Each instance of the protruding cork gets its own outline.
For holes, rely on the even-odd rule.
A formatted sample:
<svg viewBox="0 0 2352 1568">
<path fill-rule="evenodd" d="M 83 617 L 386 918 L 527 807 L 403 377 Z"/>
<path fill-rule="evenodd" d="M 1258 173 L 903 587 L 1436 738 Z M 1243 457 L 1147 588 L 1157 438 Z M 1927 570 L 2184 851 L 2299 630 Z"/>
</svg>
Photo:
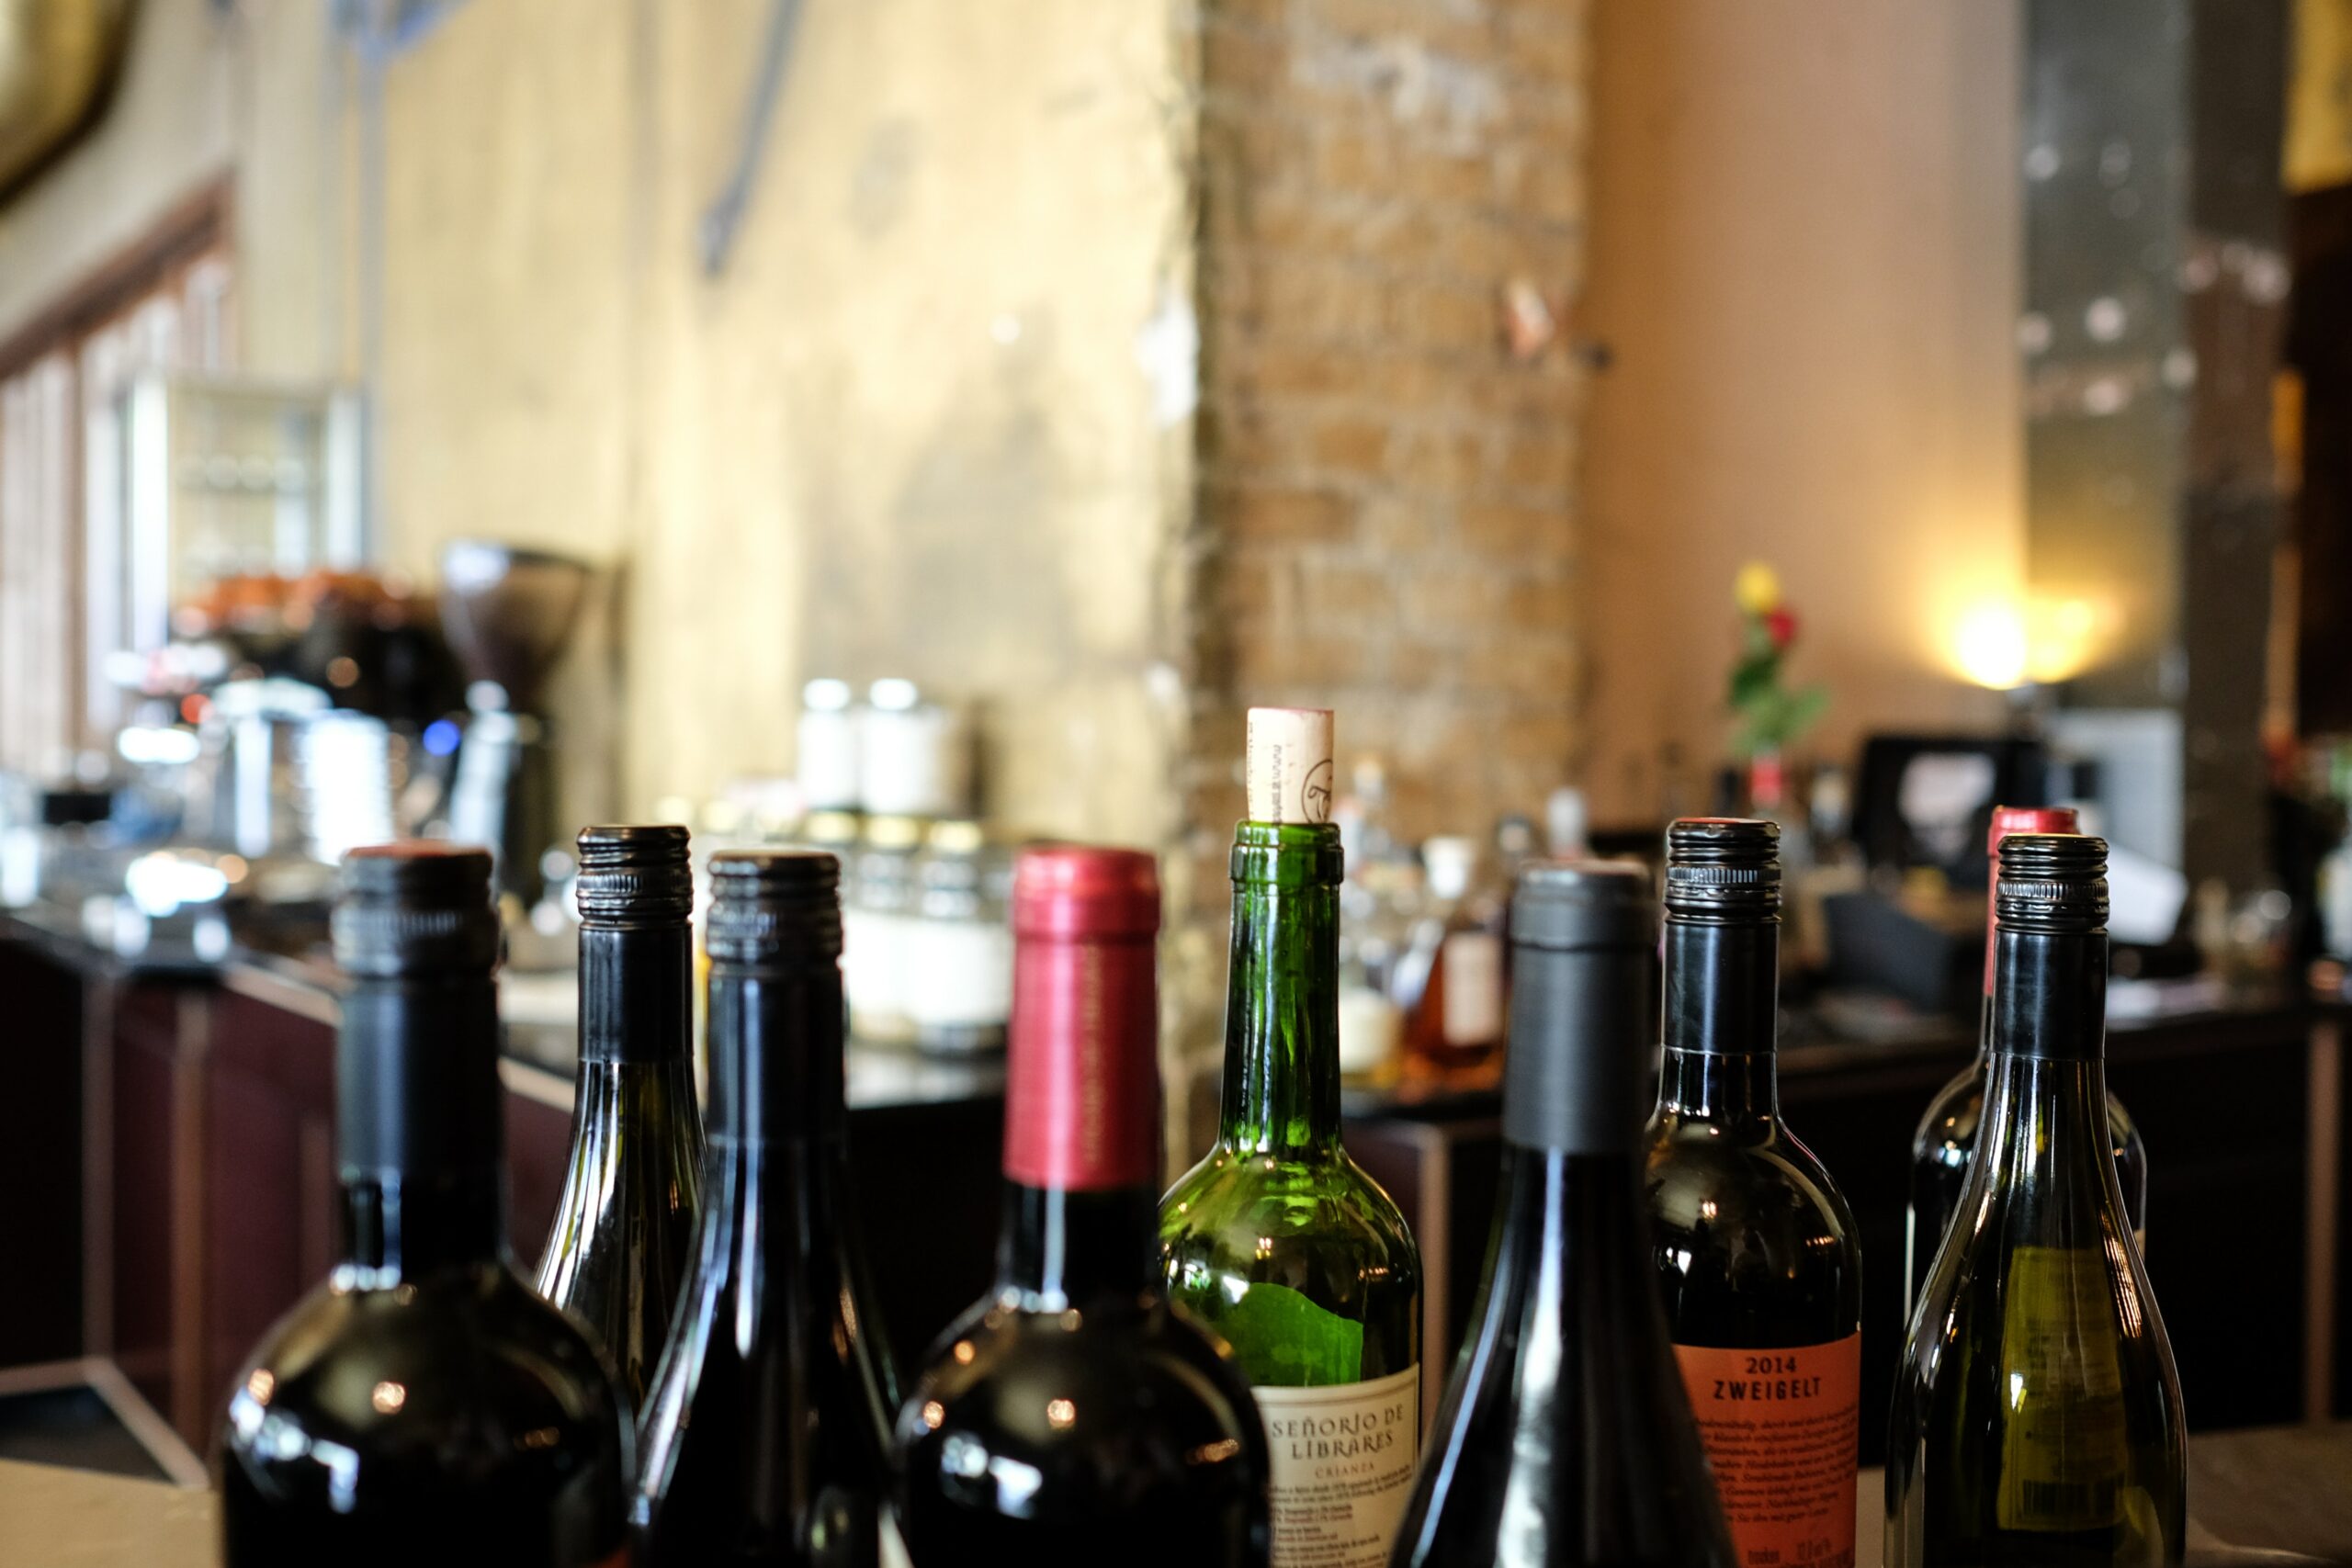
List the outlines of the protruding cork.
<svg viewBox="0 0 2352 1568">
<path fill-rule="evenodd" d="M 1247 816 L 1252 822 L 1320 824 L 1329 820 L 1333 790 L 1333 715 L 1329 709 L 1252 707 L 1248 712 L 1246 786 Z"/>
</svg>

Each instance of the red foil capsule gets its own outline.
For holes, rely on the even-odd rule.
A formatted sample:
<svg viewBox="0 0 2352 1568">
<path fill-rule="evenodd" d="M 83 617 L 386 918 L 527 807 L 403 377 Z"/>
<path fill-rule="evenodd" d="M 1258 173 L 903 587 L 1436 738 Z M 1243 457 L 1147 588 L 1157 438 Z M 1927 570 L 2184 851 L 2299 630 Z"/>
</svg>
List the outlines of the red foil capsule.
<svg viewBox="0 0 2352 1568">
<path fill-rule="evenodd" d="M 1016 863 L 1012 900 L 1015 956 L 1008 1049 L 1007 1113 L 1003 1169 L 1008 1179 L 1029 1187 L 1090 1190 L 1158 1184 L 1160 1100 L 1157 1050 L 1156 943 L 1161 907 L 1155 861 L 1139 851 L 1052 845 L 1023 852 Z"/>
<path fill-rule="evenodd" d="M 1984 995 L 1989 998 L 1994 991 L 1995 938 L 1995 895 L 1998 871 L 1998 852 L 2003 838 L 2014 834 L 2076 833 L 2079 829 L 2077 811 L 2072 807 L 2028 807 L 1995 806 L 1988 828 L 1987 851 L 1989 859 L 1986 919 L 1986 945 L 1984 978 Z"/>
</svg>

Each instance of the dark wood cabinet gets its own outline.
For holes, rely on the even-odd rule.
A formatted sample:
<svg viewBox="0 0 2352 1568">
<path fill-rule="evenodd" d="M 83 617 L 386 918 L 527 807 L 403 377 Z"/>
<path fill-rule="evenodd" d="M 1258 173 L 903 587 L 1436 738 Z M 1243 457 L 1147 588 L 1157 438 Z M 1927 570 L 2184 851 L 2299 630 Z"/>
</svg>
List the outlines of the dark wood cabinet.
<svg viewBox="0 0 2352 1568">
<path fill-rule="evenodd" d="M 115 1371 L 182 1446 L 176 1472 L 195 1474 L 245 1358 L 281 1315 L 329 1275 L 338 1245 L 334 998 L 257 972 L 148 974 L 123 970 L 61 942 L 0 936 L 0 992 L 14 998 L 16 1019 L 0 1042 L 17 1063 L 0 1117 L 0 1248 L 22 1286 L 0 1293 L 0 1370 L 51 1362 L 69 1381 L 94 1361 Z M 954 1314 L 980 1296 L 992 1278 L 1001 1096 L 980 1094 L 854 1108 L 851 1128 L 852 1194 L 865 1232 L 883 1328 L 902 1362 L 920 1353 Z M 535 1268 L 560 1200 L 571 1130 L 569 1077 L 511 1058 L 503 1062 L 511 1253 L 526 1274 Z"/>
<path fill-rule="evenodd" d="M 2313 1113 L 2312 1085 L 2335 1085 L 2335 1023 L 2291 1008 L 2118 1029 L 2109 1044 L 2109 1083 L 2140 1122 L 2150 1154 L 2148 1268 L 2180 1371 L 2188 1422 L 2199 1430 L 2298 1421 L 2316 1398 L 2310 1378 L 2332 1358 L 2341 1368 L 2347 1329 L 2329 1310 L 2312 1322 L 2310 1269 L 2336 1270 L 2334 1224 L 2311 1235 L 2311 1196 L 2339 1182 L 2334 1141 L 2313 1139 L 2312 1125 L 2341 1124 L 2341 1104 Z M 1854 1210 L 1864 1258 L 1863 1462 L 1881 1463 L 1893 1378 L 1904 1340 L 1904 1259 L 1911 1137 L 1925 1104 L 1969 1058 L 1957 1041 L 1941 1049 L 1808 1048 L 1784 1052 L 1781 1103 L 1785 1122 L 1827 1166 Z M 1464 1332 L 1488 1247 L 1502 1145 L 1490 1099 L 1351 1116 L 1345 1132 L 1350 1150 L 1402 1204 L 1421 1243 L 1426 1280 L 1424 1365 L 1438 1368 L 1424 1393 L 1432 1403 Z"/>
<path fill-rule="evenodd" d="M 333 1029 L 322 1022 L 225 990 L 207 993 L 211 1025 L 203 1083 L 205 1150 L 194 1179 L 202 1190 L 202 1382 L 192 1444 L 206 1438 L 247 1355 L 288 1307 L 327 1276 L 337 1242 Z M 187 1436 L 191 1428 L 175 1415 L 175 1424 Z"/>
<path fill-rule="evenodd" d="M 8 1089 L 0 1101 L 0 1251 L 14 1280 L 44 1282 L 40 1290 L 17 1286 L 0 1291 L 0 1365 L 52 1362 L 74 1357 L 81 1350 L 85 1303 L 80 1283 L 84 1233 L 82 1205 L 85 1010 L 79 976 L 24 946 L 0 942 L 0 1004 L 6 1011 L 0 1028 L 0 1067 Z"/>
</svg>

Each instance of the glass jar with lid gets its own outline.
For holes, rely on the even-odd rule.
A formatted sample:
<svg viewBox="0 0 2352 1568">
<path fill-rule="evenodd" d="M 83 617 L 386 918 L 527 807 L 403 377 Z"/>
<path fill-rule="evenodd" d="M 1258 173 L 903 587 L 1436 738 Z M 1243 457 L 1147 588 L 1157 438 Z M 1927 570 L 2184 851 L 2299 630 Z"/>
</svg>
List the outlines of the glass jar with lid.
<svg viewBox="0 0 2352 1568">
<path fill-rule="evenodd" d="M 949 819 L 933 825 L 915 871 L 915 917 L 907 926 L 908 986 L 903 998 L 919 1049 L 940 1055 L 973 1055 L 1003 1048 L 1011 1000 L 1012 946 L 1007 910 L 1011 862 L 975 822 Z"/>
<path fill-rule="evenodd" d="M 908 963 L 907 942 L 915 919 L 914 863 L 922 840 L 922 826 L 910 817 L 879 816 L 866 818 L 853 857 L 844 864 L 842 971 L 852 1036 L 870 1043 L 904 1045 L 915 1038 L 905 1003 L 906 979 L 915 972 Z"/>
</svg>

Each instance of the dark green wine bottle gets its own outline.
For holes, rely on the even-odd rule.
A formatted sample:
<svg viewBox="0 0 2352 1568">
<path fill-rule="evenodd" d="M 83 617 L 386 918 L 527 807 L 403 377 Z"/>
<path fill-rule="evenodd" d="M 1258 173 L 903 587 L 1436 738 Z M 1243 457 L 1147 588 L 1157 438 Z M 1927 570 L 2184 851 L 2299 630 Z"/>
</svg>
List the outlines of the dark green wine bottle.
<svg viewBox="0 0 2352 1568">
<path fill-rule="evenodd" d="M 1238 825 L 1231 862 L 1234 894 L 1221 1123 L 1216 1145 L 1161 1201 L 1160 1258 L 1171 1301 L 1228 1341 L 1254 1391 L 1270 1435 L 1274 1559 L 1357 1568 L 1384 1564 L 1409 1495 L 1420 1422 L 1420 1266 L 1417 1248 L 1398 1208 L 1349 1156 L 1340 1142 L 1338 1049 L 1338 904 L 1342 862 L 1337 829 L 1329 823 L 1329 715 L 1315 711 L 1251 710 L 1251 818 Z"/>
<path fill-rule="evenodd" d="M 334 955 L 346 981 L 335 1063 L 343 1250 L 330 1276 L 273 1328 L 239 1376 L 218 1446 L 221 1562 L 230 1568 L 390 1568 L 424 1562 L 495 1562 L 514 1568 L 606 1568 L 626 1559 L 626 1494 L 633 1465 L 623 1400 L 587 1331 L 532 1292 L 507 1258 L 495 971 L 501 942 L 488 853 L 426 843 L 355 849 L 345 860 L 334 923 Z"/>
<path fill-rule="evenodd" d="M 1913 1317 L 1891 1414 L 1886 1486 L 1888 1568 L 2178 1563 L 2185 1549 L 2185 1423 L 2173 1358 L 2123 1203 L 2109 1128 L 2102 1057 L 2108 945 L 2104 840 L 2077 835 L 2013 834 L 1999 846 L 1995 994 L 1984 1120 L 1947 1244 L 1939 1250 Z"/>
<path fill-rule="evenodd" d="M 705 1139 L 695 1098 L 690 1044 L 693 885 L 686 829 L 674 826 L 609 826 L 582 831 L 576 894 L 581 915 L 579 1060 L 566 1182 L 534 1283 L 539 1293 L 596 1331 L 631 1402 L 641 1401 L 664 1345 L 673 1310 L 691 1263 Z"/>
</svg>

